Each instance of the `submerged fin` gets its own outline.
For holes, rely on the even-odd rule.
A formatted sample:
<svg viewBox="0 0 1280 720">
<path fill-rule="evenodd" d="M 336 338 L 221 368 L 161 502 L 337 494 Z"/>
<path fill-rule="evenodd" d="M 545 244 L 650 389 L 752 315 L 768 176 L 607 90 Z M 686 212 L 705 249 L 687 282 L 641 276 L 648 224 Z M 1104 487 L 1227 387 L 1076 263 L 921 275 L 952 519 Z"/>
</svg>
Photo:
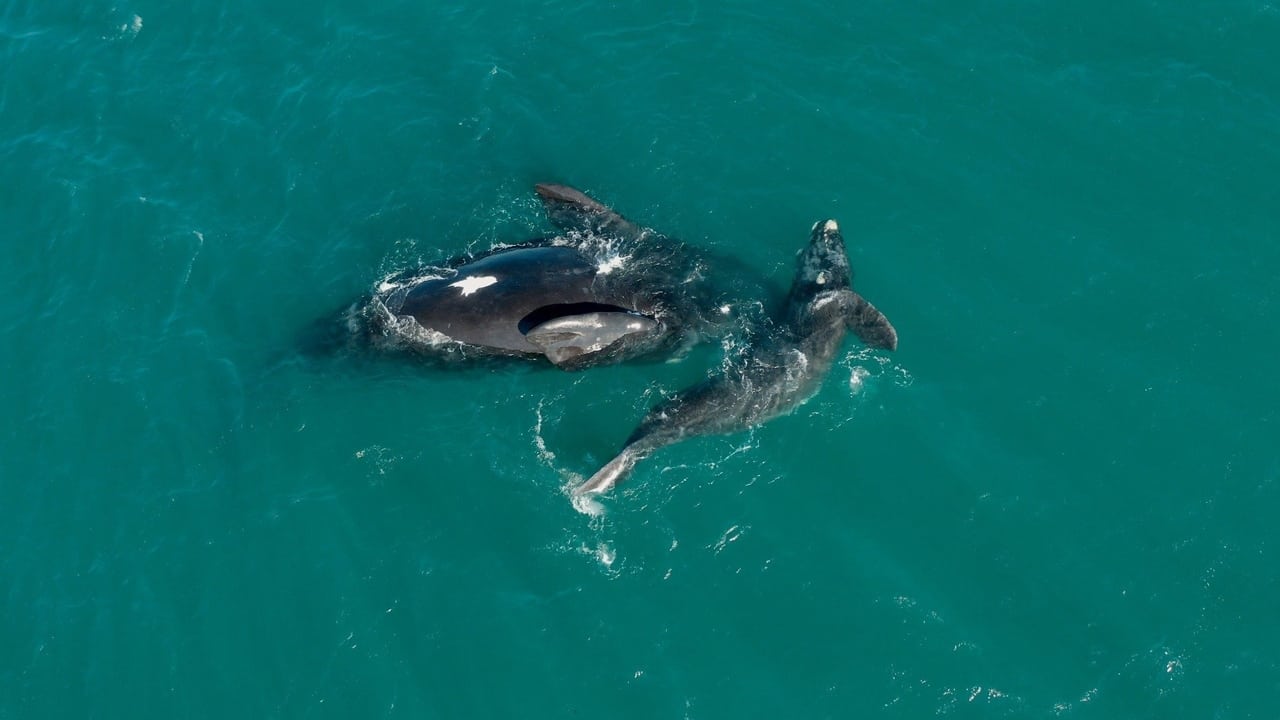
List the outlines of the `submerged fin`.
<svg viewBox="0 0 1280 720">
<path fill-rule="evenodd" d="M 585 359 L 598 353 L 624 338 L 635 335 L 650 335 L 659 329 L 659 323 L 651 318 L 626 312 L 607 312 L 603 311 L 557 317 L 535 326 L 526 333 L 526 339 L 541 350 L 552 363 L 566 369 L 574 369 L 582 364 Z"/>
<path fill-rule="evenodd" d="M 855 292 L 853 302 L 846 317 L 846 324 L 849 330 L 859 337 L 862 342 L 871 347 L 882 349 L 896 350 L 898 342 L 897 332 L 885 316 L 870 303 Z"/>
<path fill-rule="evenodd" d="M 612 235 L 633 239 L 639 237 L 646 231 L 624 218 L 613 210 L 576 189 L 568 186 L 548 183 L 535 184 L 535 191 L 541 199 L 551 222 L 564 231 L 576 231 L 604 235 Z"/>
</svg>

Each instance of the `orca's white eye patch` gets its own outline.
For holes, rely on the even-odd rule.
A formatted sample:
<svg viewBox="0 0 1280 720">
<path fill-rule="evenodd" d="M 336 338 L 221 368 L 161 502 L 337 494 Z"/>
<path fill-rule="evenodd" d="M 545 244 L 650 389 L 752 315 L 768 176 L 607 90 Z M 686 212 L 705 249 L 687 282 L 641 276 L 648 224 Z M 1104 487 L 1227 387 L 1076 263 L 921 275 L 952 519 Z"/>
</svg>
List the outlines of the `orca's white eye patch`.
<svg viewBox="0 0 1280 720">
<path fill-rule="evenodd" d="M 456 287 L 460 289 L 463 296 L 468 296 L 479 290 L 494 284 L 498 282 L 498 278 L 491 276 L 471 276 L 450 284 L 449 287 Z"/>
</svg>

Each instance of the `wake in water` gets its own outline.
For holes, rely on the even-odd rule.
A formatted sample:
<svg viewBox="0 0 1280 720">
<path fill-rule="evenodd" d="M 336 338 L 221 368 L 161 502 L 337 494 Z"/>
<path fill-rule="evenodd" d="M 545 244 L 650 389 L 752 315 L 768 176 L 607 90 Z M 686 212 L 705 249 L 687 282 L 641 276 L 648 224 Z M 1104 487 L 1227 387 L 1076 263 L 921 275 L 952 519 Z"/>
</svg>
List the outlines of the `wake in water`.
<svg viewBox="0 0 1280 720">
<path fill-rule="evenodd" d="M 914 382 L 914 378 L 906 367 L 872 348 L 862 347 L 847 354 L 840 364 L 849 370 L 849 387 L 852 394 L 859 395 L 883 381 L 891 382 L 896 387 L 910 387 Z"/>
<path fill-rule="evenodd" d="M 542 464 L 549 469 L 557 473 L 562 478 L 561 490 L 572 502 L 574 508 L 581 513 L 595 517 L 601 517 L 604 513 L 603 505 L 590 499 L 580 502 L 578 498 L 572 493 L 572 489 L 581 483 L 584 478 L 579 474 L 567 469 L 559 467 L 556 462 L 556 454 L 548 448 L 544 435 L 544 415 L 545 401 L 540 399 L 534 413 L 536 420 L 532 430 L 532 434 L 537 456 Z"/>
</svg>

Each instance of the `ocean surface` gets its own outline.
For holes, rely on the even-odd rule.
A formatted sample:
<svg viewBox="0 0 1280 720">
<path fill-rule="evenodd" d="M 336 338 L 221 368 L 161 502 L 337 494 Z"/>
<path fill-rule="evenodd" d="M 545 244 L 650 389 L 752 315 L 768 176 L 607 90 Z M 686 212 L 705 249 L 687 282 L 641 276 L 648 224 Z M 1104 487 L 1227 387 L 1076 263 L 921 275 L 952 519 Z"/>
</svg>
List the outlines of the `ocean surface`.
<svg viewBox="0 0 1280 720">
<path fill-rule="evenodd" d="M 7 0 L 0 12 L 0 719 L 55 718 L 1280 718 L 1280 6 L 1269 0 L 1055 2 L 570 2 Z M 902 338 L 897 353 L 870 351 L 849 337 L 818 395 L 792 414 L 741 434 L 693 439 L 655 454 L 592 515 L 576 511 L 564 491 L 610 459 L 650 404 L 708 374 L 739 338 L 676 358 L 568 373 L 533 363 L 446 370 L 399 357 L 307 351 L 308 330 L 361 298 L 390 273 L 554 232 L 531 190 L 539 180 L 573 184 L 660 233 L 741 263 L 781 297 L 814 221 L 835 217 L 844 229 L 859 290 L 890 317 Z"/>
</svg>

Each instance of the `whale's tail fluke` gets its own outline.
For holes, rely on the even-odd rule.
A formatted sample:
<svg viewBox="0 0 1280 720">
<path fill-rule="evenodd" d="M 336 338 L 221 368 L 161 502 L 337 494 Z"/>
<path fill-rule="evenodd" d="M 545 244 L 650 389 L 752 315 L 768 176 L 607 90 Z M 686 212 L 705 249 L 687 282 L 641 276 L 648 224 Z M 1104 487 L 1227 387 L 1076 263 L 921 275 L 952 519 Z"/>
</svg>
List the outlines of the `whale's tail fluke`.
<svg viewBox="0 0 1280 720">
<path fill-rule="evenodd" d="M 637 463 L 647 455 L 648 451 L 641 449 L 634 445 L 628 445 L 617 456 L 598 471 L 590 478 L 573 490 L 573 495 L 577 497 L 605 493 L 629 476 Z"/>
</svg>

